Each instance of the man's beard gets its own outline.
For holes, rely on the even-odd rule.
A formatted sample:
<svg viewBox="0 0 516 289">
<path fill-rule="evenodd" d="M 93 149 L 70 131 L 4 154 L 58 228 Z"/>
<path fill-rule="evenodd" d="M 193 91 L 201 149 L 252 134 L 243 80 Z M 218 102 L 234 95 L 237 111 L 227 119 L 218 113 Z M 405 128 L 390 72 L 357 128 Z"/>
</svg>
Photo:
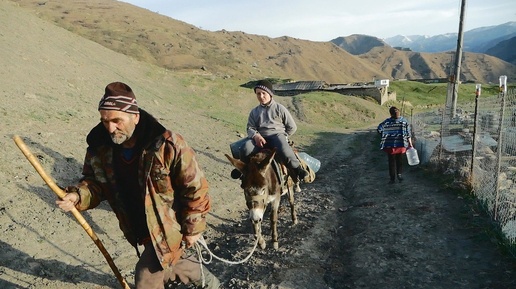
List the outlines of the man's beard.
<svg viewBox="0 0 516 289">
<path fill-rule="evenodd" d="M 119 145 L 130 139 L 134 131 L 134 129 L 127 134 L 121 131 L 115 131 L 115 133 L 109 135 L 114 143 Z"/>
</svg>

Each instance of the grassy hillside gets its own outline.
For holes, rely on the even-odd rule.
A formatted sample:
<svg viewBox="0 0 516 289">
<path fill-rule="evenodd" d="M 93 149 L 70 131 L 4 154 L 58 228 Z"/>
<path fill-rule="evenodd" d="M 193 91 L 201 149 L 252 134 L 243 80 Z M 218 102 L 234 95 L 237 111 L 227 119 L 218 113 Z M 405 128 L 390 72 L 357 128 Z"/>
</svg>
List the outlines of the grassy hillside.
<svg viewBox="0 0 516 289">
<path fill-rule="evenodd" d="M 207 71 L 219 77 L 248 80 L 264 77 L 289 77 L 301 80 L 319 79 L 334 83 L 350 82 L 366 79 L 370 79 L 370 75 L 388 76 L 376 70 L 369 64 L 360 60 L 329 42 L 315 42 L 286 37 L 274 38 L 237 32 L 220 31 L 210 32 L 180 21 L 122 2 L 111 0 L 79 1 L 65 1 L 11 0 L 35 15 L 113 50 L 142 61 L 158 65 L 174 71 Z"/>
<path fill-rule="evenodd" d="M 77 127 L 77 118 L 83 119 L 88 126 L 96 122 L 95 107 L 105 85 L 110 81 L 119 80 L 129 82 L 139 97 L 139 102 L 179 130 L 186 129 L 185 134 L 193 137 L 196 133 L 190 129 L 197 123 L 212 128 L 213 133 L 233 135 L 245 133 L 245 125 L 248 111 L 257 103 L 251 90 L 241 87 L 242 80 L 234 78 L 222 78 L 201 70 L 190 72 L 176 72 L 133 59 L 113 51 L 71 32 L 41 20 L 12 2 L 1 2 L 4 13 L 0 52 L 5 68 L 0 79 L 6 101 L 0 106 L 0 110 L 10 121 L 23 117 L 30 123 L 61 122 L 70 123 L 70 129 Z M 276 97 L 290 108 L 299 123 L 299 138 L 308 144 L 314 141 L 310 139 L 319 132 L 337 132 L 373 125 L 387 116 L 387 107 L 378 106 L 374 101 L 331 93 L 312 93 L 291 97 Z M 389 89 L 397 92 L 398 101 L 406 101 L 418 109 L 443 104 L 446 96 L 446 84 L 426 84 L 404 81 L 394 81 Z M 474 84 L 465 84 L 460 86 L 459 102 L 474 100 Z M 484 85 L 482 95 L 497 94 L 496 87 L 491 90 Z M 21 106 L 11 102 L 24 98 L 29 105 Z M 13 25 L 20 19 L 24 25 Z M 266 75 L 255 75 L 259 78 Z M 59 102 L 59 106 L 51 105 Z M 195 124 L 189 123 L 190 118 Z"/>
<path fill-rule="evenodd" d="M 453 58 L 451 53 L 420 53 L 400 51 L 387 46 L 377 47 L 363 55 L 354 55 L 330 42 L 316 42 L 286 37 L 271 38 L 264 36 L 224 30 L 215 32 L 210 32 L 180 21 L 126 3 L 113 0 L 76 1 L 57 0 L 53 1 L 26 0 L 10 0 L 37 16 L 122 54 L 175 71 L 199 72 L 204 71 L 223 78 L 237 78 L 243 81 L 254 80 L 265 77 L 286 78 L 297 80 L 321 80 L 330 83 L 348 83 L 369 81 L 374 78 L 395 79 L 442 78 L 448 75 Z M 516 66 L 493 57 L 481 54 L 465 53 L 463 62 L 462 79 L 473 79 L 484 82 L 493 81 L 501 74 L 507 74 L 511 80 L 516 79 Z M 363 37 L 356 37 L 348 44 L 358 51 L 365 45 Z"/>
</svg>

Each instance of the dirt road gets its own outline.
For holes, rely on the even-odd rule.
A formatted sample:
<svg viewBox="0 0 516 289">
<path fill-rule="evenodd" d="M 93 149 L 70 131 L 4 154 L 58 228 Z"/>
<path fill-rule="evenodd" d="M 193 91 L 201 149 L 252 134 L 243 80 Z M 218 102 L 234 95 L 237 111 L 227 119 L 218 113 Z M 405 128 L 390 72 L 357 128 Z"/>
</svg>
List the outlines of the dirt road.
<svg viewBox="0 0 516 289">
<path fill-rule="evenodd" d="M 225 288 L 316 289 L 339 288 L 486 288 L 499 289 L 516 288 L 515 260 L 504 256 L 489 235 L 489 222 L 487 216 L 477 209 L 471 200 L 443 184 L 439 175 L 420 167 L 409 167 L 405 161 L 405 178 L 402 183 L 388 184 L 387 159 L 383 152 L 378 150 L 378 138 L 374 129 L 333 135 L 335 145 L 314 156 L 323 162 L 315 183 L 302 185 L 303 190 L 297 197 L 300 223 L 292 228 L 287 209 L 280 215 L 280 248 L 277 252 L 270 248 L 256 252 L 250 261 L 244 265 L 227 265 L 217 262 L 211 266 L 224 282 Z M 231 252 L 240 251 L 251 246 L 247 235 L 252 229 L 246 221 L 234 223 L 230 221 L 224 225 L 211 231 L 209 235 L 212 243 L 227 250 L 226 258 L 232 258 Z M 284 202 L 284 208 L 288 208 L 288 203 Z M 268 234 L 266 222 L 264 231 Z"/>
</svg>

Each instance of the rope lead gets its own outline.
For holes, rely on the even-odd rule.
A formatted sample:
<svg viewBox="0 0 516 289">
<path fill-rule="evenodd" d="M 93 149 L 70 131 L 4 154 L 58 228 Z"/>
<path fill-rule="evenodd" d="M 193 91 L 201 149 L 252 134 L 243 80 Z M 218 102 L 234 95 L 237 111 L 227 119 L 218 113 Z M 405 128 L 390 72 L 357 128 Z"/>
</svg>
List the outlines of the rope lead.
<svg viewBox="0 0 516 289">
<path fill-rule="evenodd" d="M 247 261 L 251 257 L 255 250 L 257 246 L 258 242 L 258 238 L 257 237 L 253 248 L 249 254 L 243 259 L 239 261 L 231 261 L 217 256 L 213 253 L 211 251 L 208 247 L 206 242 L 203 236 L 201 236 L 194 245 L 195 249 L 197 253 L 200 266 L 202 283 L 203 289 L 205 285 L 205 277 L 202 264 L 209 264 L 214 258 L 221 261 L 225 263 L 234 265 L 243 263 Z M 205 259 L 202 255 L 202 251 L 203 247 L 209 254 L 209 258 Z"/>
</svg>

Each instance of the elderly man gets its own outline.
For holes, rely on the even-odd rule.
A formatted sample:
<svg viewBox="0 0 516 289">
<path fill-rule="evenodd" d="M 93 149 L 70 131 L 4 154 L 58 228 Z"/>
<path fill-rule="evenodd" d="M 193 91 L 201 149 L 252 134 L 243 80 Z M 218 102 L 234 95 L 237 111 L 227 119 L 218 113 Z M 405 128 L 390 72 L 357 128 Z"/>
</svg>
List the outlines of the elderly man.
<svg viewBox="0 0 516 289">
<path fill-rule="evenodd" d="M 166 284 L 180 281 L 187 284 L 191 283 L 199 287 L 206 282 L 206 288 L 219 288 L 220 282 L 208 270 L 204 269 L 205 279 L 201 278 L 201 266 L 196 260 L 195 256 L 188 256 L 186 248 L 191 247 L 199 238 L 206 227 L 206 217 L 210 208 L 210 200 L 207 181 L 197 162 L 195 152 L 186 142 L 180 134 L 169 131 L 147 112 L 138 107 L 134 93 L 128 85 L 120 82 L 114 82 L 107 85 L 104 94 L 99 103 L 100 123 L 91 130 L 87 137 L 87 149 L 81 179 L 77 185 L 66 187 L 66 196 L 56 202 L 62 210 L 69 211 L 74 207 L 81 211 L 95 208 L 101 201 L 107 201 L 118 219 L 119 225 L 129 243 L 134 246 L 139 257 L 135 270 L 135 284 L 137 289 L 163 289 Z M 140 255 L 138 245 L 145 247 Z"/>
</svg>

